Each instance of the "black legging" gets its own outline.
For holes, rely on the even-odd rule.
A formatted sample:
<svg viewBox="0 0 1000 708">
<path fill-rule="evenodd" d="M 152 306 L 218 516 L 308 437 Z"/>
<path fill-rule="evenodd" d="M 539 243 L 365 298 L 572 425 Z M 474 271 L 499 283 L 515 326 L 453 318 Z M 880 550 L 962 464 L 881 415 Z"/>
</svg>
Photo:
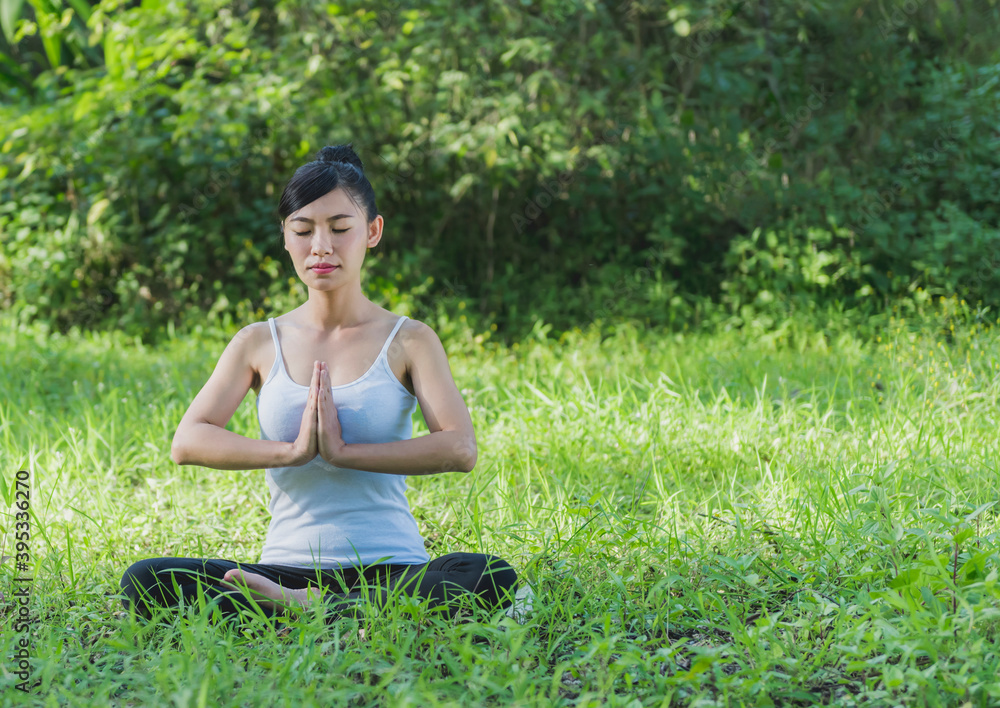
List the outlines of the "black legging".
<svg viewBox="0 0 1000 708">
<path fill-rule="evenodd" d="M 488 610 L 510 607 L 517 584 L 517 575 L 507 562 L 495 556 L 469 553 L 451 553 L 424 564 L 410 565 L 385 564 L 369 566 L 360 573 L 357 568 L 329 569 L 245 563 L 221 559 L 175 558 L 144 559 L 135 563 L 125 572 L 121 581 L 125 608 L 134 607 L 139 614 L 149 618 L 155 606 L 174 607 L 183 599 L 186 604 L 195 604 L 199 592 L 225 615 L 234 615 L 255 605 L 244 594 L 216 584 L 230 570 L 236 568 L 263 576 L 290 590 L 321 585 L 325 599 L 332 611 L 328 616 L 331 621 L 340 616 L 359 616 L 366 600 L 381 606 L 393 592 L 429 599 L 431 606 L 442 607 L 447 616 L 453 616 L 465 598 Z"/>
</svg>

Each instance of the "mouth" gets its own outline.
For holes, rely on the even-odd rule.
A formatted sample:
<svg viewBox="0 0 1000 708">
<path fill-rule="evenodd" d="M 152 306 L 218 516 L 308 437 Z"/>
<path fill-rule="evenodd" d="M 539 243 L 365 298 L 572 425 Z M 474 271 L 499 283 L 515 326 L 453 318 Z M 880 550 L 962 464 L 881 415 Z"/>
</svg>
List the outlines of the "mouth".
<svg viewBox="0 0 1000 708">
<path fill-rule="evenodd" d="M 340 267 L 327 264 L 323 264 L 311 267 L 310 270 L 320 274 L 326 274 L 330 273 Z"/>
</svg>

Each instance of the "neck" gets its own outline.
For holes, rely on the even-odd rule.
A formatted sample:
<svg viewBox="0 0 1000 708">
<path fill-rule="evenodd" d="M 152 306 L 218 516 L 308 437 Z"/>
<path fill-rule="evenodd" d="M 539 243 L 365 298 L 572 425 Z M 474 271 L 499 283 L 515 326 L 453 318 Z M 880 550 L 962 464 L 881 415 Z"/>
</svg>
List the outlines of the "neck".
<svg viewBox="0 0 1000 708">
<path fill-rule="evenodd" d="M 330 291 L 321 291 L 310 289 L 308 300 L 301 308 L 303 320 L 309 325 L 321 330 L 333 330 L 353 327 L 366 319 L 371 303 L 363 294 L 358 282 Z"/>
</svg>

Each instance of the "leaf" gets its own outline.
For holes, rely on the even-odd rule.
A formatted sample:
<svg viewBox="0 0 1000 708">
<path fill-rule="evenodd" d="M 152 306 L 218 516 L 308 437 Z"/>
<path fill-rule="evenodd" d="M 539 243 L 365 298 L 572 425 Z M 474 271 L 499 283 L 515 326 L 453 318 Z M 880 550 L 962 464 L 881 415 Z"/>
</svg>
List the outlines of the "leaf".
<svg viewBox="0 0 1000 708">
<path fill-rule="evenodd" d="M 535 395 L 549 406 L 555 406 L 555 404 L 552 400 L 536 387 L 528 381 L 525 381 L 525 386 L 532 391 Z"/>
<path fill-rule="evenodd" d="M 926 586 L 922 586 L 920 589 L 920 593 L 927 607 L 937 614 L 941 614 L 945 609 L 943 603 L 934 595 L 932 590 Z"/>
<path fill-rule="evenodd" d="M 19 65 L 9 59 L 9 58 L 0 51 L 0 79 L 12 86 L 30 89 L 31 84 Z"/>
<path fill-rule="evenodd" d="M 91 7 L 83 0 L 67 0 L 79 16 L 84 22 L 88 21 L 91 14 Z"/>
<path fill-rule="evenodd" d="M 97 201 L 89 209 L 87 217 L 87 225 L 91 226 L 100 219 L 101 216 L 110 204 L 110 200 L 106 198 Z"/>
<path fill-rule="evenodd" d="M 109 32 L 105 34 L 103 45 L 104 49 L 105 61 L 109 76 L 115 78 L 119 78 L 121 73 L 121 65 L 119 52 Z"/>
<path fill-rule="evenodd" d="M 9 44 L 15 44 L 14 33 L 18 19 L 20 19 L 21 10 L 23 5 L 23 0 L 0 0 L 0 24 Z"/>
<path fill-rule="evenodd" d="M 694 663 L 689 671 L 689 675 L 696 675 L 704 672 L 711 668 L 713 664 L 713 660 L 709 657 L 702 656 L 696 661 Z"/>
<path fill-rule="evenodd" d="M 921 569 L 908 569 L 899 573 L 887 586 L 896 589 L 915 584 L 924 581 L 925 575 Z"/>
<path fill-rule="evenodd" d="M 58 27 L 57 20 L 51 15 L 41 8 L 39 3 L 35 8 L 36 20 L 39 27 L 39 34 L 48 59 L 52 68 L 54 69 L 59 67 L 61 62 L 61 53 L 62 43 L 60 33 L 55 31 Z"/>
<path fill-rule="evenodd" d="M 988 509 L 994 506 L 998 502 L 994 501 L 990 501 L 983 504 L 976 509 L 965 517 L 965 521 L 970 522 L 981 514 Z"/>
<path fill-rule="evenodd" d="M 449 193 L 455 202 L 460 200 L 471 185 L 476 181 L 477 177 L 474 173 L 466 173 L 453 184 L 449 191 Z"/>
<path fill-rule="evenodd" d="M 975 530 L 970 527 L 967 527 L 954 535 L 953 540 L 953 544 L 960 545 L 973 536 Z"/>
</svg>

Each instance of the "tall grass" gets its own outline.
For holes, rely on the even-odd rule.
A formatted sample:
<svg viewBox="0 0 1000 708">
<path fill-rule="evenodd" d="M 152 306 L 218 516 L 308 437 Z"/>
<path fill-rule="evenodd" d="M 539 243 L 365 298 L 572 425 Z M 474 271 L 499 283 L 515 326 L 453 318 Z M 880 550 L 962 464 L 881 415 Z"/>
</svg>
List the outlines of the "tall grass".
<svg viewBox="0 0 1000 708">
<path fill-rule="evenodd" d="M 554 342 L 542 334 L 507 348 L 450 342 L 451 364 L 479 431 L 480 461 L 473 473 L 410 478 L 410 502 L 433 556 L 456 550 L 496 553 L 513 563 L 527 592 L 514 612 L 449 624 L 415 603 L 399 602 L 356 623 L 302 615 L 283 636 L 263 619 L 246 625 L 216 624 L 194 608 L 149 624 L 122 614 L 117 582 L 126 566 L 141 557 L 169 555 L 257 560 L 267 522 L 264 474 L 178 467 L 169 460 L 169 439 L 187 404 L 210 373 L 225 341 L 209 337 L 171 341 L 156 349 L 114 335 L 53 337 L 7 327 L 0 333 L 0 471 L 6 512 L 16 470 L 32 472 L 33 555 L 32 662 L 37 688 L 29 695 L 14 690 L 13 566 L 0 565 L 3 619 L 1 704 L 132 705 L 702 705 L 835 704 L 992 705 L 1000 702 L 998 543 L 998 345 L 994 329 L 927 319 L 914 323 L 892 317 L 870 342 L 845 329 L 831 337 L 801 321 L 776 336 L 729 332 L 673 334 L 622 327 L 612 336 L 576 331 Z M 254 437 L 258 431 L 251 394 L 234 417 L 229 429 Z M 12 554 L 13 516 L 1 516 L 4 555 Z"/>
</svg>

